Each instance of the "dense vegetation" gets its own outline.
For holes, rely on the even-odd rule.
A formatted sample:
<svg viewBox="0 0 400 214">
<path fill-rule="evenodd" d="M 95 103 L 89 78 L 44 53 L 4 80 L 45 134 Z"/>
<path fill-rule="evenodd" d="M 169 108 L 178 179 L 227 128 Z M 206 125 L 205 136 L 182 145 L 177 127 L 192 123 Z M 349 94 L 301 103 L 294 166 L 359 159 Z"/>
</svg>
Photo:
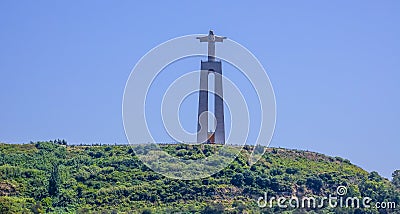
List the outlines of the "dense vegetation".
<svg viewBox="0 0 400 214">
<path fill-rule="evenodd" d="M 337 186 L 342 185 L 348 188 L 347 196 L 363 197 L 371 197 L 373 202 L 391 201 L 400 207 L 400 171 L 394 172 L 392 182 L 379 176 L 376 172 L 369 173 L 339 157 L 329 157 L 312 152 L 270 148 L 260 161 L 250 167 L 247 161 L 251 147 L 246 147 L 230 166 L 212 176 L 204 179 L 187 181 L 170 179 L 154 172 L 139 161 L 130 146 L 67 146 L 63 140 L 53 142 L 40 142 L 22 145 L 0 144 L 0 213 L 179 213 L 333 213 L 400 213 L 399 207 L 392 209 L 362 208 L 335 208 L 307 209 L 279 208 L 275 203 L 273 207 L 259 208 L 256 200 L 266 192 L 272 196 L 310 196 L 321 197 L 336 193 Z M 182 145 L 164 145 L 163 149 L 176 156 L 188 158 L 200 158 L 218 151 L 217 147 L 212 145 L 194 146 Z"/>
</svg>

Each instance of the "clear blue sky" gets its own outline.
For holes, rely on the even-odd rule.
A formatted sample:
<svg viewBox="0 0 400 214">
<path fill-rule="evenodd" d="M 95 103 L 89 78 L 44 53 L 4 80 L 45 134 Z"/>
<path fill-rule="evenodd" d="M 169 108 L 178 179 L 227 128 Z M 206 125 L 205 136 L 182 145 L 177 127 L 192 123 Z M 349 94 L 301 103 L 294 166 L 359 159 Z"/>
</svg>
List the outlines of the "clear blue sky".
<svg viewBox="0 0 400 214">
<path fill-rule="evenodd" d="M 277 101 L 277 121 L 275 134 L 270 146 L 316 151 L 333 156 L 341 156 L 370 171 L 374 170 L 388 178 L 395 169 L 400 169 L 399 153 L 400 145 L 400 2 L 396 0 L 388 1 L 349 1 L 345 0 L 329 1 L 263 1 L 235 4 L 230 1 L 189 1 L 181 3 L 141 1 L 22 1 L 2 0 L 0 6 L 0 142 L 25 142 L 61 138 L 74 143 L 85 142 L 126 143 L 121 116 L 121 103 L 125 83 L 133 66 L 145 53 L 158 44 L 172 38 L 189 34 L 207 33 L 208 29 L 214 29 L 217 34 L 226 36 L 242 44 L 255 54 L 266 69 L 274 87 Z"/>
</svg>

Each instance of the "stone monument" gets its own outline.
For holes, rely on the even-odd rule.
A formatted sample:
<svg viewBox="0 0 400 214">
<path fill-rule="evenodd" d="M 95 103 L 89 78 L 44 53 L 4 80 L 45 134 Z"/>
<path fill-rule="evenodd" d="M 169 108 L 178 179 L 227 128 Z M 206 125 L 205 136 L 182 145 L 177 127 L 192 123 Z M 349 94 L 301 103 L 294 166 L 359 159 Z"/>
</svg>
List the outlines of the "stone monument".
<svg viewBox="0 0 400 214">
<path fill-rule="evenodd" d="M 217 61 L 215 55 L 215 42 L 222 42 L 227 37 L 216 36 L 212 30 L 210 30 L 208 35 L 203 37 L 196 37 L 202 42 L 208 42 L 208 61 L 201 61 L 200 83 L 200 87 L 198 107 L 198 124 L 197 143 L 208 143 L 225 144 L 225 137 L 224 114 L 223 92 L 222 79 L 222 68 L 221 61 Z M 214 99 L 215 97 L 214 106 L 214 113 L 216 121 L 216 127 L 214 132 L 209 133 L 208 120 L 208 92 L 209 94 L 208 85 L 208 75 L 214 73 L 215 78 L 214 79 L 215 88 Z"/>
</svg>

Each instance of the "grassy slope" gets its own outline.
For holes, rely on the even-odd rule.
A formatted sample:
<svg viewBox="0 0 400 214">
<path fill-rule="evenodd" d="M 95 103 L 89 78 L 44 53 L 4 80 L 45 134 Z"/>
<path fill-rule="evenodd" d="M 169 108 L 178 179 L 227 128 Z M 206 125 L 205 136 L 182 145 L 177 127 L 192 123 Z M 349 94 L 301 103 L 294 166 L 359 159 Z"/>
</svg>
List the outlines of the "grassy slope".
<svg viewBox="0 0 400 214">
<path fill-rule="evenodd" d="M 327 156 L 311 152 L 273 148 L 268 150 L 261 160 L 251 167 L 247 163 L 250 147 L 244 149 L 236 160 L 222 171 L 208 178 L 192 181 L 185 181 L 166 178 L 152 171 L 141 163 L 136 157 L 129 146 L 63 146 L 52 143 L 43 142 L 34 144 L 18 145 L 0 144 L 0 213 L 43 212 L 102 212 L 110 213 L 115 212 L 136 213 L 151 211 L 156 213 L 175 212 L 214 212 L 222 211 L 230 213 L 293 213 L 326 213 L 330 212 L 341 213 L 400 213 L 400 211 L 369 209 L 338 209 L 300 210 L 280 209 L 278 207 L 259 209 L 256 202 L 258 197 L 263 196 L 265 192 L 273 196 L 321 196 L 334 195 L 337 186 L 342 185 L 348 187 L 348 195 L 358 197 L 367 196 L 372 197 L 374 201 L 395 201 L 400 204 L 400 194 L 389 181 L 374 173 L 369 173 L 341 158 Z M 174 155 L 189 158 L 200 158 L 206 156 L 204 148 L 182 145 L 166 145 L 163 149 Z M 207 152 L 216 152 L 215 146 L 206 145 Z M 50 190 L 49 185 L 56 188 Z"/>
</svg>

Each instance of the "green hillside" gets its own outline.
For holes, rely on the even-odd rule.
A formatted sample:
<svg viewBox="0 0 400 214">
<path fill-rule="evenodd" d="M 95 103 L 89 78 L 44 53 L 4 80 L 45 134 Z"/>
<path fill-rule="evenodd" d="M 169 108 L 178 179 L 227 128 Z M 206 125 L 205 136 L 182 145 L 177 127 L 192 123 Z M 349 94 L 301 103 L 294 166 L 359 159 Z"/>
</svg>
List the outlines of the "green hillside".
<svg viewBox="0 0 400 214">
<path fill-rule="evenodd" d="M 312 152 L 272 148 L 268 149 L 261 160 L 250 167 L 247 161 L 252 147 L 245 147 L 233 163 L 222 171 L 208 178 L 189 181 L 169 179 L 154 172 L 140 162 L 129 146 L 65 146 L 61 140 L 56 142 L 42 142 L 20 145 L 0 144 L 0 213 L 180 213 L 400 213 L 400 172 L 394 173 L 393 183 L 381 177 L 375 172 L 369 173 L 346 160 L 338 157 L 330 157 Z M 320 208 L 279 208 L 275 201 L 272 209 L 268 206 L 260 208 L 256 201 L 266 193 L 270 196 L 291 198 L 292 196 L 321 198 L 330 195 L 335 195 L 338 186 L 346 186 L 348 197 L 370 197 L 372 201 L 370 208 L 331 208 L 327 206 Z M 213 145 L 192 146 L 182 145 L 164 145 L 163 149 L 174 155 L 186 158 L 201 158 L 218 151 L 218 147 Z M 377 209 L 374 202 L 395 202 L 399 207 L 392 209 Z"/>
</svg>

